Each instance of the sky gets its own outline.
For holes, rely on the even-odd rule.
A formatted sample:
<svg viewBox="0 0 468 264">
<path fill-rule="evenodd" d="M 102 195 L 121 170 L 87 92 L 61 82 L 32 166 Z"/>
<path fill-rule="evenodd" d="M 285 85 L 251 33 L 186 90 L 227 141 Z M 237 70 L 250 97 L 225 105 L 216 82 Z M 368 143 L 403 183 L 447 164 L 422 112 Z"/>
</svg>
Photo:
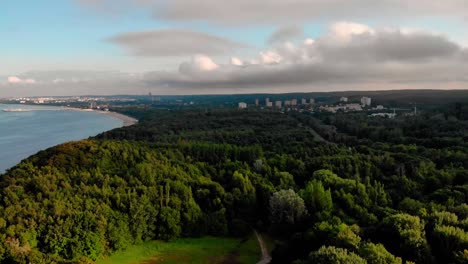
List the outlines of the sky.
<svg viewBox="0 0 468 264">
<path fill-rule="evenodd" d="M 465 0 L 378 0 L 242 0 L 230 1 L 208 0 L 0 0 L 0 97 L 21 96 L 138 94 L 220 94 L 260 92 L 265 93 L 359 90 L 421 89 L 468 89 L 468 30 L 468 5 Z"/>
</svg>

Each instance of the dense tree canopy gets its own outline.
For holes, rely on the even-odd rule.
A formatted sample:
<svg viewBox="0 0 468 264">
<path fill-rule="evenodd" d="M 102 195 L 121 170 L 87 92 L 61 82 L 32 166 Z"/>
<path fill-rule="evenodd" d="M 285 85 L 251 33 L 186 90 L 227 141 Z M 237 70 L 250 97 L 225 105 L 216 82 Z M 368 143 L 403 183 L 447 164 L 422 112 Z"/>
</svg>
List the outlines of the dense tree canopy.
<svg viewBox="0 0 468 264">
<path fill-rule="evenodd" d="M 448 110 L 446 119 L 437 116 L 403 117 L 394 120 L 365 118 L 360 114 L 317 115 L 260 111 L 139 110 L 140 124 L 104 133 L 93 139 L 63 144 L 38 153 L 19 164 L 0 177 L 0 263 L 86 263 L 144 241 L 157 239 L 168 240 L 180 237 L 242 235 L 252 227 L 269 232 L 277 238 L 277 244 L 272 254 L 275 263 L 467 263 L 468 204 L 468 151 L 466 143 L 467 120 L 452 118 Z M 318 141 L 311 132 L 312 127 L 330 142 Z"/>
</svg>

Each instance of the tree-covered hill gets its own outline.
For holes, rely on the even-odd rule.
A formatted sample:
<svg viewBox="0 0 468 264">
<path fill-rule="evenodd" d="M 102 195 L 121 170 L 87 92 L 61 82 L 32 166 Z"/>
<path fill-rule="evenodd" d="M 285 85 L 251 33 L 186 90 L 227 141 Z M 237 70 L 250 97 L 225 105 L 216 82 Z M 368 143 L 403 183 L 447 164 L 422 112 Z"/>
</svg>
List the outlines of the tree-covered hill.
<svg viewBox="0 0 468 264">
<path fill-rule="evenodd" d="M 107 132 L 93 139 L 64 144 L 42 151 L 19 164 L 0 177 L 0 263 L 90 263 L 101 257 L 148 240 L 170 240 L 178 237 L 221 236 L 244 236 L 254 228 L 270 232 L 278 242 L 272 254 L 274 263 L 465 263 L 468 259 L 468 172 L 467 168 L 468 150 L 464 145 L 419 145 L 403 140 L 392 141 L 378 136 L 367 140 L 348 126 L 346 120 L 359 120 L 361 126 L 392 126 L 382 119 L 379 124 L 370 123 L 357 116 L 333 119 L 296 113 L 285 114 L 262 111 L 199 111 L 127 110 L 140 118 L 140 124 Z M 400 127 L 425 121 L 415 118 L 397 120 Z M 315 129 L 332 143 L 323 143 L 315 140 L 311 128 Z M 446 133 L 446 138 L 463 138 L 463 129 L 457 133 Z M 465 126 L 464 120 L 450 119 L 459 128 Z"/>
</svg>

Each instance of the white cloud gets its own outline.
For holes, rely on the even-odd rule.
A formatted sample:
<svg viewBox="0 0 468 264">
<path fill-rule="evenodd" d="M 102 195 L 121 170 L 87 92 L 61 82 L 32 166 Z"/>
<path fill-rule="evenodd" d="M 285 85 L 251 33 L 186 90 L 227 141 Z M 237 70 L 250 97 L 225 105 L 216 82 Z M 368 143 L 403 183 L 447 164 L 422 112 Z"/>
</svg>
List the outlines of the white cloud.
<svg viewBox="0 0 468 264">
<path fill-rule="evenodd" d="M 304 40 L 303 43 L 305 45 L 310 46 L 314 44 L 315 42 L 315 40 L 311 38 L 308 38 Z"/>
<path fill-rule="evenodd" d="M 214 71 L 220 67 L 219 65 L 214 62 L 211 58 L 205 55 L 196 55 L 194 56 L 193 56 L 190 62 L 186 62 L 181 64 L 179 68 L 180 73 L 187 75 L 195 75 L 204 72 L 209 72 Z"/>
<path fill-rule="evenodd" d="M 36 82 L 36 80 L 30 78 L 22 79 L 16 76 L 10 76 L 7 78 L 7 82 L 10 84 L 35 84 Z"/>
<path fill-rule="evenodd" d="M 357 36 L 365 34 L 371 34 L 369 35 L 375 34 L 375 31 L 371 28 L 369 26 L 357 23 L 347 22 L 338 22 L 333 24 L 330 28 L 329 35 L 329 37 L 341 43 L 342 42 L 348 42 L 355 36 Z"/>
<path fill-rule="evenodd" d="M 13 76 L 11 76 L 6 79 L 8 79 L 8 83 L 13 84 L 21 83 L 22 81 L 19 77 Z"/>
<path fill-rule="evenodd" d="M 244 64 L 242 60 L 236 57 L 231 57 L 230 60 L 230 64 L 236 66 L 243 66 Z"/>
<path fill-rule="evenodd" d="M 219 68 L 219 66 L 215 63 L 213 61 L 210 57 L 203 55 L 196 55 L 195 57 L 194 55 L 193 61 L 192 61 L 197 68 L 198 69 L 202 71 L 211 71 L 215 70 Z"/>
<path fill-rule="evenodd" d="M 276 52 L 271 50 L 263 52 L 260 52 L 261 62 L 264 64 L 276 64 L 281 62 L 282 61 L 282 57 Z"/>
</svg>

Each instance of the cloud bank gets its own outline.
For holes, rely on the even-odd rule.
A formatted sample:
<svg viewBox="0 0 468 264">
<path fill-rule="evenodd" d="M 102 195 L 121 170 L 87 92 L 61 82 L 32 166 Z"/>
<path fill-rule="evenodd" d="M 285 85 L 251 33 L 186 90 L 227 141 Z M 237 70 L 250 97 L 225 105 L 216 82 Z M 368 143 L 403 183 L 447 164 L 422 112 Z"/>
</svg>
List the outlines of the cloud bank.
<svg viewBox="0 0 468 264">
<path fill-rule="evenodd" d="M 328 19 L 385 18 L 438 16 L 455 17 L 466 20 L 468 16 L 468 6 L 464 0 L 446 0 L 442 1 L 426 0 L 409 1 L 405 0 L 294 0 L 287 1 L 281 0 L 239 0 L 233 1 L 201 0 L 75 0 L 83 4 L 103 10 L 119 6 L 127 8 L 132 7 L 146 9 L 153 9 L 154 18 L 177 21 L 201 21 L 225 24 L 256 24 L 301 22 L 322 19 Z"/>
<path fill-rule="evenodd" d="M 143 93 L 148 88 L 142 80 L 143 74 L 126 73 L 114 71 L 33 71 L 26 72 L 18 76 L 0 76 L 0 97 L 21 96 L 45 96 L 52 95 L 57 96 L 80 95 L 91 95 L 95 94 L 100 95 L 125 94 Z"/>
<path fill-rule="evenodd" d="M 138 56 L 145 56 L 164 57 L 190 55 L 201 53 L 211 55 L 216 55 L 229 53 L 247 47 L 247 45 L 223 38 L 204 33 L 187 30 L 165 29 L 167 30 L 159 30 L 140 32 L 133 32 L 120 34 L 109 39 L 112 43 L 117 44 L 127 50 L 130 54 Z"/>
<path fill-rule="evenodd" d="M 138 73 L 73 71 L 39 72 L 32 72 L 6 77 L 0 83 L 3 94 L 16 92 L 31 95 L 41 89 L 51 95 L 82 94 L 127 94 L 152 92 L 162 94 L 187 94 L 206 93 L 312 91 L 364 89 L 458 88 L 468 88 L 468 50 L 442 35 L 420 30 L 404 28 L 375 28 L 362 24 L 344 21 L 331 24 L 326 32 L 314 39 L 303 36 L 301 31 L 289 28 L 281 28 L 265 41 L 271 45 L 255 55 L 240 57 L 234 55 L 237 50 L 246 46 L 226 39 L 198 32 L 179 30 L 164 30 L 121 34 L 111 39 L 136 56 L 151 57 L 181 56 L 187 58 L 172 70 Z"/>
<path fill-rule="evenodd" d="M 260 52 L 258 57 L 245 60 L 233 57 L 228 64 L 216 63 L 210 57 L 199 55 L 181 65 L 176 73 L 153 72 L 145 75 L 144 80 L 151 85 L 193 88 L 239 88 L 317 85 L 338 86 L 345 87 L 350 84 L 367 86 L 371 84 L 380 84 L 393 85 L 409 84 L 423 88 L 429 83 L 467 83 L 468 62 L 466 58 L 467 52 L 462 47 L 443 36 L 421 31 L 402 29 L 375 29 L 365 25 L 347 22 L 340 22 L 332 25 L 325 35 L 315 40 L 307 39 L 299 43 L 286 42 L 285 44 Z"/>
</svg>

